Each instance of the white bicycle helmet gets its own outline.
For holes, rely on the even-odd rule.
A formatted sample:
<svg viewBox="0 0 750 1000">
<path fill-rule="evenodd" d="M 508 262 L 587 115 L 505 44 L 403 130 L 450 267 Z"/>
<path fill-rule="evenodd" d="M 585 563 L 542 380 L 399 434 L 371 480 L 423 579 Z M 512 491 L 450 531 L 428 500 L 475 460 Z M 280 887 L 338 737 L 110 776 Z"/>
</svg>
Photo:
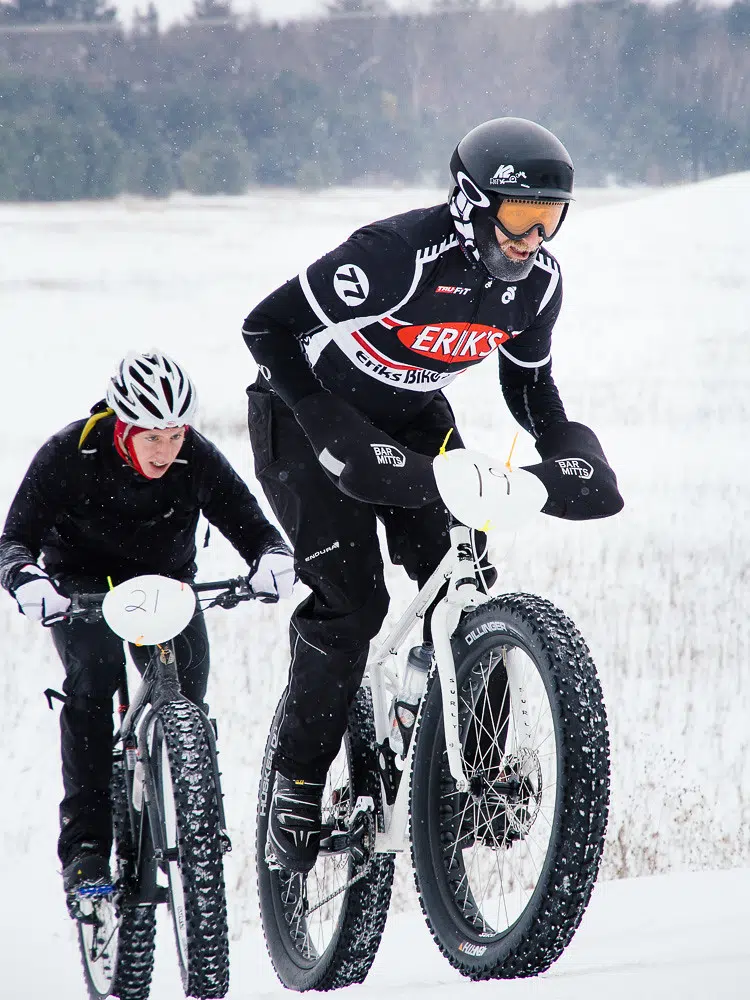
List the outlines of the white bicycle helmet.
<svg viewBox="0 0 750 1000">
<path fill-rule="evenodd" d="M 150 429 L 167 429 L 191 423 L 197 410 L 197 395 L 194 385 L 185 371 L 172 359 L 158 350 L 152 350 L 144 354 L 130 353 L 123 359 L 107 387 L 106 401 L 118 418 L 127 423 Z"/>
</svg>

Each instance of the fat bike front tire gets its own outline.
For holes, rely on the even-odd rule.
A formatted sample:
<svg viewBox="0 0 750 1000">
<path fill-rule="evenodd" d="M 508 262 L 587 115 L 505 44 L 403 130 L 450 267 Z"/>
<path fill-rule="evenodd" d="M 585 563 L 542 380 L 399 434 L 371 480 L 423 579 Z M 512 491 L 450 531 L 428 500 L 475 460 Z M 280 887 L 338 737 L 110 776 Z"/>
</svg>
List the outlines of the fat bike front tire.
<svg viewBox="0 0 750 1000">
<path fill-rule="evenodd" d="M 457 679 L 457 705 L 462 761 L 471 788 L 459 794 L 448 767 L 440 682 L 434 670 L 426 691 L 413 762 L 411 800 L 411 842 L 417 889 L 428 926 L 442 953 L 462 974 L 474 980 L 528 977 L 544 972 L 563 952 L 581 921 L 596 880 L 604 844 L 609 798 L 609 740 L 602 692 L 588 648 L 573 623 L 551 603 L 533 595 L 515 594 L 497 597 L 464 616 L 452 639 Z"/>
<path fill-rule="evenodd" d="M 156 710 L 151 732 L 151 764 L 155 778 L 158 816 L 165 845 L 164 864 L 168 875 L 168 903 L 172 918 L 183 987 L 187 996 L 208 1000 L 226 996 L 229 984 L 229 946 L 223 858 L 226 842 L 221 823 L 213 756 L 204 719 L 197 708 L 186 700 L 165 703 Z"/>
<path fill-rule="evenodd" d="M 380 806 L 380 781 L 377 766 L 370 690 L 360 688 L 350 711 L 349 724 L 340 752 L 328 773 L 323 800 L 323 823 L 344 829 L 359 796 L 370 796 L 375 811 L 366 816 L 361 856 L 345 853 L 320 855 L 314 869 L 306 875 L 270 867 L 266 859 L 267 824 L 276 776 L 272 764 L 283 706 L 283 698 L 276 712 L 266 747 L 260 783 L 257 822 L 256 858 L 260 912 L 268 952 L 280 982 L 289 989 L 327 991 L 363 982 L 377 953 L 387 916 L 394 873 L 394 856 L 374 853 L 375 822 Z"/>
<path fill-rule="evenodd" d="M 112 807 L 115 856 L 118 874 L 114 893 L 108 896 L 90 897 L 81 901 L 82 919 L 78 919 L 78 939 L 85 981 L 90 1000 L 101 1000 L 112 995 L 124 1000 L 148 1000 L 154 963 L 155 933 L 155 905 L 128 905 L 128 892 L 134 877 L 133 867 L 136 855 L 131 834 L 123 763 L 121 759 L 115 759 L 109 793 Z"/>
</svg>

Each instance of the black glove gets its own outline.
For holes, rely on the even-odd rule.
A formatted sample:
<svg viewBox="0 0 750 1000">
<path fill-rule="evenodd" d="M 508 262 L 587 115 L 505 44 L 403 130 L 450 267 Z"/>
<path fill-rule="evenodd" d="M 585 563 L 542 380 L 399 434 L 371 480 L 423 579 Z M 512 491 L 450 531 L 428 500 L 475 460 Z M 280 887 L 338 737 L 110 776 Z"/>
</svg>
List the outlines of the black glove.
<svg viewBox="0 0 750 1000">
<path fill-rule="evenodd" d="M 436 500 L 439 496 L 434 477 L 431 458 L 410 450 L 373 425 L 364 415 L 343 399 L 324 391 L 304 397 L 292 411 L 311 443 L 319 462 L 329 477 L 343 493 L 355 499 L 369 503 L 411 508 L 421 507 Z"/>
<path fill-rule="evenodd" d="M 536 440 L 536 447 L 543 460 L 540 464 L 523 467 L 539 478 L 547 490 L 549 499 L 541 511 L 547 514 L 571 520 L 584 520 L 611 516 L 623 509 L 624 502 L 618 490 L 616 477 L 605 456 L 597 437 L 591 429 L 580 423 L 566 422 L 552 425 Z"/>
</svg>

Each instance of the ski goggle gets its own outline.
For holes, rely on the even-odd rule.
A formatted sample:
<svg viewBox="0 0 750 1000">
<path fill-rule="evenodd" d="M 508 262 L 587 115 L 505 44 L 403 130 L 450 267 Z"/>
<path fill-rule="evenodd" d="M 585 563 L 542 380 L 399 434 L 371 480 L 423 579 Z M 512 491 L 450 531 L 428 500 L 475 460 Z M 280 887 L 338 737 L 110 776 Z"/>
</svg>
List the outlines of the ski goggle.
<svg viewBox="0 0 750 1000">
<path fill-rule="evenodd" d="M 515 199 L 504 199 L 500 204 L 496 215 L 491 215 L 492 222 L 508 239 L 519 239 L 529 235 L 538 227 L 543 240 L 550 240 L 558 231 L 566 214 L 567 202 L 550 202 Z"/>
</svg>

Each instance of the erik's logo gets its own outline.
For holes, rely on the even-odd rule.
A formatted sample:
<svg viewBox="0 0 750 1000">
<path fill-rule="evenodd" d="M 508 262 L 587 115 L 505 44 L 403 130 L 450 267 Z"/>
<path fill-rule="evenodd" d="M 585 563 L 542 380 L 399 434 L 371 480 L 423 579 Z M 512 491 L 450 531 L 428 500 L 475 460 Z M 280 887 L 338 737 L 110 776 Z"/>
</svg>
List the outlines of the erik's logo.
<svg viewBox="0 0 750 1000">
<path fill-rule="evenodd" d="M 377 463 L 381 465 L 387 465 L 398 468 L 404 467 L 406 463 L 405 455 L 397 448 L 393 446 L 384 444 L 371 444 Z"/>
<path fill-rule="evenodd" d="M 568 476 L 574 476 L 586 480 L 591 479 L 593 472 L 593 467 L 585 460 L 578 458 L 567 458 L 556 460 L 562 474 Z"/>
</svg>

